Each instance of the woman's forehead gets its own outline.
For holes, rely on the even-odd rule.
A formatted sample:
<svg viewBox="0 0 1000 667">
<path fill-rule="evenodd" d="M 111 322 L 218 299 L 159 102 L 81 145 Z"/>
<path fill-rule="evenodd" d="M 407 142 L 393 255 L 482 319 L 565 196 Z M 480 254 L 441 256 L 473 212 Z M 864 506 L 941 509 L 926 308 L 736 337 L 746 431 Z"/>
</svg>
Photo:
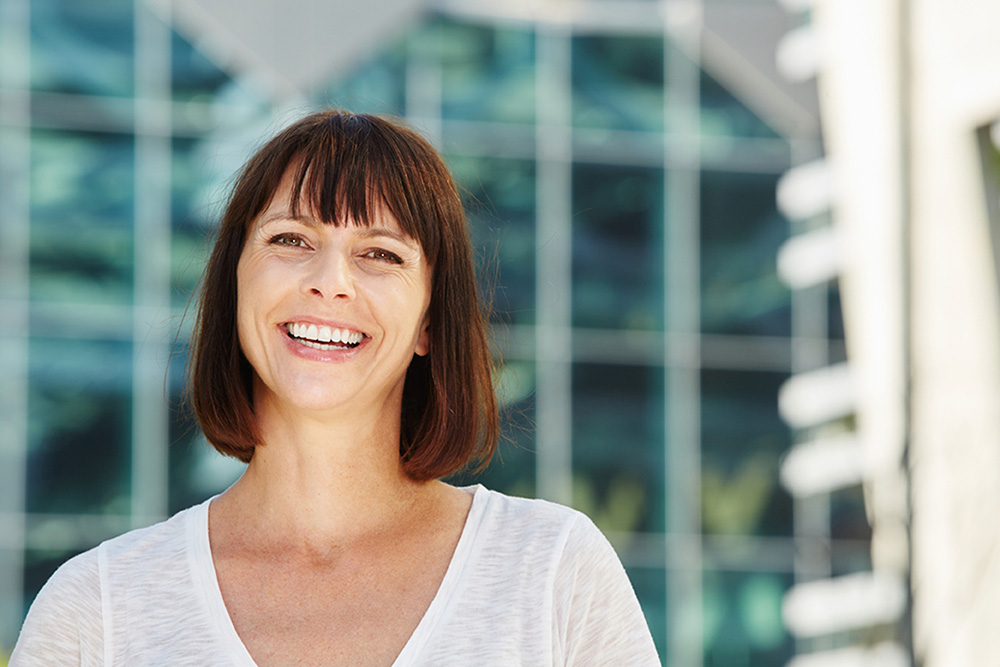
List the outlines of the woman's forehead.
<svg viewBox="0 0 1000 667">
<path fill-rule="evenodd" d="M 298 221 L 308 225 L 331 224 L 337 226 L 344 225 L 363 228 L 372 227 L 383 228 L 403 237 L 412 238 L 389 208 L 381 193 L 366 193 L 363 207 L 354 202 L 354 207 L 346 198 L 350 196 L 346 191 L 338 193 L 337 202 L 325 213 L 317 208 L 323 204 L 322 199 L 326 192 L 315 193 L 308 173 L 300 176 L 301 160 L 295 160 L 286 169 L 265 209 L 256 217 L 255 224 L 261 226 L 278 219 Z"/>
</svg>

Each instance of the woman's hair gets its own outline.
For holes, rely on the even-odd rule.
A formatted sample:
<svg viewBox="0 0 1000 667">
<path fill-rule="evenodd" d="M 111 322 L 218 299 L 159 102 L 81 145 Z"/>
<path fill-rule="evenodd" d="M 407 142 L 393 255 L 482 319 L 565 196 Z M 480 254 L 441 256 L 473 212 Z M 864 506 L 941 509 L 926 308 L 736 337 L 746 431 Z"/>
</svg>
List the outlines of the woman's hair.
<svg viewBox="0 0 1000 667">
<path fill-rule="evenodd" d="M 246 164 L 235 182 L 204 276 L 189 368 L 193 406 L 207 440 L 219 451 L 248 463 L 261 440 L 253 411 L 253 370 L 242 352 L 237 330 L 237 266 L 249 228 L 270 202 L 286 170 L 293 169 L 293 215 L 304 205 L 327 224 L 369 224 L 381 206 L 395 217 L 403 231 L 419 242 L 433 274 L 429 311 L 429 355 L 415 356 L 406 374 L 402 402 L 400 454 L 408 476 L 419 481 L 445 476 L 477 461 L 484 467 L 495 449 L 498 433 L 498 413 L 492 382 L 492 364 L 483 312 L 477 292 L 470 240 L 464 210 L 450 174 L 435 150 L 420 136 L 397 121 L 375 116 L 333 110 L 312 114 L 288 127 L 260 149 Z"/>
</svg>

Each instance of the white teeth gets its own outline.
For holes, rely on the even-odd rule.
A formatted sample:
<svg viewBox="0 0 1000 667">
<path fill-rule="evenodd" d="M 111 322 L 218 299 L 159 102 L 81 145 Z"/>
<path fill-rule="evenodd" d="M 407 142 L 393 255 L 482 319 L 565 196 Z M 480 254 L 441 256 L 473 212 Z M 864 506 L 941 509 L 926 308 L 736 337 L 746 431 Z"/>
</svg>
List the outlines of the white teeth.
<svg viewBox="0 0 1000 667">
<path fill-rule="evenodd" d="M 364 333 L 347 329 L 341 329 L 302 323 L 288 323 L 287 328 L 289 334 L 304 344 L 319 349 L 335 349 L 336 344 L 353 346 L 361 343 L 364 337 Z M 321 343 L 332 343 L 329 345 L 321 345 Z"/>
</svg>

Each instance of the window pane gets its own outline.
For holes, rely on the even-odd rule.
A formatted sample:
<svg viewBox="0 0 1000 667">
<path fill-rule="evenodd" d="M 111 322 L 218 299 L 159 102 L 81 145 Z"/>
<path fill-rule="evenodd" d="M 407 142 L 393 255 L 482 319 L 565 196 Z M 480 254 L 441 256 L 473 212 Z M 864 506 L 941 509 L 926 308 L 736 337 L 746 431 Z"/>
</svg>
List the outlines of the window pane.
<svg viewBox="0 0 1000 667">
<path fill-rule="evenodd" d="M 465 472 L 454 475 L 447 481 L 458 486 L 480 483 L 488 488 L 519 497 L 534 497 L 536 493 L 536 444 L 534 427 L 535 418 L 534 377 L 532 362 L 508 362 L 501 373 L 500 384 L 506 385 L 511 391 L 501 390 L 501 424 L 502 432 L 498 447 L 490 465 L 483 473 L 475 474 Z"/>
<path fill-rule="evenodd" d="M 210 187 L 218 176 L 211 171 L 212 160 L 203 149 L 205 141 L 193 139 L 173 139 L 171 186 L 171 216 L 172 220 L 171 249 L 171 300 L 174 308 L 183 308 L 188 305 L 199 281 L 211 249 L 212 235 L 216 221 L 215 216 L 221 215 L 221 203 L 214 205 L 208 203 L 211 199 Z"/>
<path fill-rule="evenodd" d="M 134 42 L 133 31 L 134 19 L 133 0 L 88 0 L 84 2 L 71 2 L 56 0 L 31 0 L 31 78 L 32 88 L 39 91 L 101 95 L 130 96 L 134 89 Z"/>
<path fill-rule="evenodd" d="M 658 652 L 662 660 L 666 655 L 666 574 L 664 569 L 660 568 L 636 567 L 628 567 L 627 572 L 641 606 Z"/>
<path fill-rule="evenodd" d="M 132 136 L 36 130 L 32 132 L 31 155 L 31 295 L 33 299 L 74 303 L 103 304 L 131 303 L 133 278 L 134 156 Z"/>
<path fill-rule="evenodd" d="M 704 370 L 702 374 L 702 503 L 703 529 L 704 533 L 780 535 L 792 535 L 791 499 L 778 482 L 777 475 L 780 460 L 790 445 L 790 433 L 777 411 L 778 389 L 787 376 L 779 373 Z"/>
<path fill-rule="evenodd" d="M 701 130 L 704 135 L 721 137 L 778 138 L 777 133 L 706 72 L 701 72 L 700 102 L 701 110 Z"/>
<path fill-rule="evenodd" d="M 588 35 L 574 38 L 572 71 L 573 101 L 573 126 L 581 128 L 619 130 L 662 131 L 664 112 L 663 94 L 664 72 L 663 39 L 647 37 Z"/>
<path fill-rule="evenodd" d="M 828 336 L 831 340 L 840 341 L 845 340 L 844 319 L 841 301 L 841 295 L 839 283 L 833 282 L 829 285 L 828 294 Z"/>
<path fill-rule="evenodd" d="M 706 571 L 703 576 L 704 632 L 705 646 L 704 667 L 751 667 L 759 665 L 785 665 L 793 655 L 795 644 L 784 628 L 781 613 L 781 605 L 784 594 L 792 583 L 790 574 Z"/>
<path fill-rule="evenodd" d="M 218 453 L 205 439 L 195 417 L 184 382 L 186 356 L 189 351 L 186 345 L 179 343 L 173 351 L 170 363 L 169 387 L 170 391 L 169 420 L 169 468 L 168 507 L 171 514 L 198 503 L 224 490 L 234 482 L 245 469 L 245 465 L 237 460 Z"/>
<path fill-rule="evenodd" d="M 589 515 L 601 529 L 607 532 L 664 532 L 664 393 L 662 368 L 579 363 L 573 366 L 573 404 L 572 411 L 574 506 Z"/>
<path fill-rule="evenodd" d="M 172 96 L 177 101 L 199 100 L 208 102 L 212 100 L 212 96 L 231 83 L 231 78 L 206 56 L 178 34 L 172 32 L 171 55 L 172 77 Z"/>
<path fill-rule="evenodd" d="M 532 31 L 501 27 L 445 23 L 440 26 L 440 39 L 442 74 L 442 117 L 446 119 L 522 123 L 533 123 L 535 114 L 535 54 L 534 35 Z"/>
<path fill-rule="evenodd" d="M 702 326 L 705 333 L 786 336 L 790 335 L 790 293 L 777 275 L 776 260 L 778 250 L 788 236 L 787 222 L 777 212 L 775 198 L 777 175 L 703 171 L 701 175 L 701 254 Z"/>
<path fill-rule="evenodd" d="M 28 512 L 122 514 L 129 513 L 132 346 L 127 342 L 32 338 L 29 343 L 29 451 L 26 505 Z"/>
<path fill-rule="evenodd" d="M 402 41 L 384 46 L 377 55 L 345 72 L 338 72 L 327 88 L 325 103 L 333 107 L 346 109 L 353 112 L 382 113 L 400 115 L 405 112 L 406 106 L 404 97 L 406 89 L 406 44 Z"/>
<path fill-rule="evenodd" d="M 535 162 L 492 158 L 452 156 L 448 163 L 462 192 L 472 231 L 472 240 L 478 261 L 477 274 L 483 285 L 484 293 L 493 296 L 492 321 L 519 324 L 532 324 L 535 320 Z"/>
<path fill-rule="evenodd" d="M 832 494 L 830 499 L 831 529 L 831 537 L 838 539 L 862 541 L 868 543 L 871 539 L 872 530 L 867 518 L 867 514 L 865 510 L 865 499 L 863 490 L 861 486 L 855 486 L 845 489 L 839 490 Z"/>
<path fill-rule="evenodd" d="M 581 327 L 657 330 L 663 327 L 663 275 L 662 254 L 663 212 L 663 174 L 662 169 L 576 164 L 573 170 L 573 325 Z"/>
</svg>

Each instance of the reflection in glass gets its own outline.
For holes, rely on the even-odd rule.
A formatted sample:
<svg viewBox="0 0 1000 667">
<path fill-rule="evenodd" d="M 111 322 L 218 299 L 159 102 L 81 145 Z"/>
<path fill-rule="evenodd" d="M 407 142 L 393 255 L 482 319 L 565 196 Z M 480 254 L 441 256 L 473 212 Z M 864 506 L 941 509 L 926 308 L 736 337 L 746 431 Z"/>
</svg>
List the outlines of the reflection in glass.
<svg viewBox="0 0 1000 667">
<path fill-rule="evenodd" d="M 34 338 L 29 341 L 29 393 L 28 397 L 29 443 L 26 507 L 29 512 L 48 513 L 97 513 L 128 514 L 129 504 L 132 345 L 127 342 Z"/>
<path fill-rule="evenodd" d="M 792 535 L 791 499 L 778 482 L 775 472 L 782 456 L 790 445 L 790 431 L 777 413 L 777 390 L 788 376 L 777 373 L 703 370 L 701 375 L 702 391 L 702 507 L 704 533 L 751 535 Z"/>
<path fill-rule="evenodd" d="M 172 95 L 175 101 L 185 101 L 198 100 L 207 102 L 225 86 L 231 83 L 230 77 L 218 67 L 204 54 L 176 33 L 172 33 L 171 52 Z"/>
<path fill-rule="evenodd" d="M 245 470 L 245 464 L 231 457 L 224 456 L 215 450 L 204 437 L 182 396 L 175 394 L 171 396 L 169 438 L 169 467 L 168 510 L 171 514 L 196 504 L 227 489 Z"/>
<path fill-rule="evenodd" d="M 522 123 L 534 123 L 535 105 L 535 48 L 533 31 L 497 26 L 467 25 L 445 22 L 439 25 L 442 74 L 442 115 L 443 119 Z"/>
<path fill-rule="evenodd" d="M 573 85 L 573 127 L 615 130 L 662 131 L 664 112 L 663 86 L 664 82 L 664 57 L 663 40 L 657 37 L 586 35 L 573 38 L 572 87 Z"/>
<path fill-rule="evenodd" d="M 30 291 L 33 299 L 77 303 L 131 304 L 133 258 L 134 142 L 131 136 L 37 130 L 32 132 L 30 181 L 31 187 Z"/>
<path fill-rule="evenodd" d="M 835 341 L 841 341 L 845 340 L 844 320 L 839 283 L 834 282 L 829 285 L 828 292 L 828 306 L 827 310 L 828 314 L 827 318 L 828 324 L 828 339 Z"/>
<path fill-rule="evenodd" d="M 573 169 L 572 233 L 573 237 L 573 324 L 580 327 L 657 330 L 663 328 L 663 269 L 662 260 L 663 210 L 663 172 L 659 169 L 602 165 L 576 164 Z"/>
<path fill-rule="evenodd" d="M 764 138 L 778 138 L 777 133 L 710 75 L 702 71 L 701 76 L 700 98 L 701 130 L 703 135 L 719 137 Z"/>
<path fill-rule="evenodd" d="M 62 0 L 31 0 L 31 87 L 37 91 L 99 95 L 130 96 L 134 91 L 134 0 L 104 0 L 85 2 L 69 2 Z"/>
<path fill-rule="evenodd" d="M 209 190 L 217 177 L 210 169 L 211 160 L 202 149 L 204 142 L 200 140 L 174 138 L 173 145 L 171 179 L 171 242 L 170 255 L 171 277 L 171 303 L 176 308 L 184 308 L 190 303 L 210 251 L 215 219 L 219 214 L 219 206 L 211 203 Z"/>
<path fill-rule="evenodd" d="M 791 574 L 743 572 L 725 572 L 706 570 L 703 576 L 703 621 L 705 648 L 704 667 L 751 667 L 757 665 L 784 665 L 793 656 L 794 643 L 784 628 L 781 614 L 781 604 L 785 592 L 792 583 Z"/>
<path fill-rule="evenodd" d="M 830 496 L 830 521 L 831 535 L 834 539 L 855 540 L 866 543 L 870 542 L 872 533 L 871 524 L 867 521 L 864 493 L 861 485 L 837 491 Z"/>
<path fill-rule="evenodd" d="M 333 78 L 323 98 L 326 105 L 356 112 L 377 113 L 400 115 L 406 111 L 404 95 L 406 90 L 406 45 L 404 40 L 379 48 L 378 55 Z"/>
<path fill-rule="evenodd" d="M 462 471 L 448 478 L 449 483 L 460 486 L 475 484 L 482 484 L 488 488 L 519 497 L 536 497 L 536 483 L 535 400 L 532 385 L 531 393 L 503 405 L 501 409 L 501 436 L 496 453 L 489 466 L 483 473 L 476 475 Z"/>
<path fill-rule="evenodd" d="M 589 515 L 602 530 L 610 532 L 664 532 L 664 411 L 663 368 L 579 363 L 573 366 L 572 391 L 572 409 L 574 506 Z"/>
<path fill-rule="evenodd" d="M 491 318 L 495 323 L 532 324 L 535 320 L 534 304 L 535 286 L 535 163 L 531 161 L 476 157 L 451 156 L 448 161 L 463 197 L 470 222 L 473 246 L 477 254 L 478 274 L 484 293 L 493 297 Z"/>
<path fill-rule="evenodd" d="M 778 250 L 788 236 L 787 222 L 777 212 L 775 198 L 776 175 L 709 171 L 701 172 L 701 252 L 702 328 L 705 333 L 783 336 L 790 336 L 790 292 L 777 276 L 776 259 Z"/>
</svg>

